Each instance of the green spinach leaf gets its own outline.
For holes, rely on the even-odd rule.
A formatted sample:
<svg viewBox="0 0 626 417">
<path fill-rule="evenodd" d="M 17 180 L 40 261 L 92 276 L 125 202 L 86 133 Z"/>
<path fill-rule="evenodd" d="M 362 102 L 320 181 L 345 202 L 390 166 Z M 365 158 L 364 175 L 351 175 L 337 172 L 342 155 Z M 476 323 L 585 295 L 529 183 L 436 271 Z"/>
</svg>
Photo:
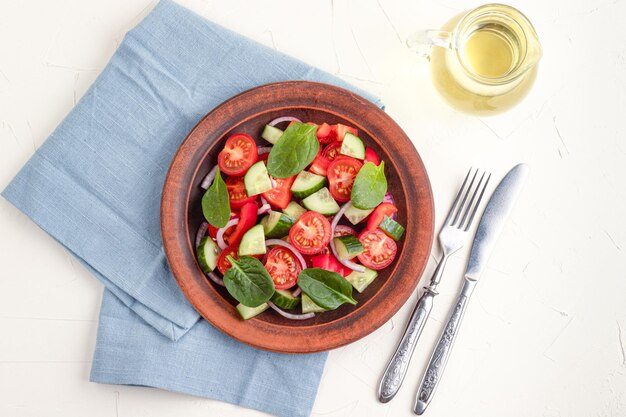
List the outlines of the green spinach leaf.
<svg viewBox="0 0 626 417">
<path fill-rule="evenodd" d="M 230 256 L 227 256 L 227 260 L 233 265 L 228 269 L 224 275 L 224 283 L 229 293 L 242 304 L 248 307 L 256 307 L 268 301 L 274 293 L 275 289 L 273 281 L 268 272 L 260 261 L 250 256 L 242 256 L 238 261 Z"/>
<path fill-rule="evenodd" d="M 300 272 L 297 280 L 298 285 L 306 295 L 312 299 L 314 303 L 326 309 L 332 310 L 337 308 L 344 303 L 349 303 L 354 305 L 357 303 L 352 297 L 352 285 L 338 273 L 329 271 L 319 268 L 307 268 Z"/>
<path fill-rule="evenodd" d="M 208 223 L 218 228 L 225 227 L 230 218 L 230 205 L 228 192 L 224 181 L 218 167 L 215 178 L 212 184 L 205 193 L 202 198 L 201 203 L 203 214 Z"/>
<path fill-rule="evenodd" d="M 312 125 L 301 123 L 293 123 L 283 133 L 270 152 L 267 163 L 267 169 L 269 174 L 275 178 L 288 178 L 301 172 L 305 167 L 311 163 L 316 156 L 320 146 L 316 136 L 317 127 Z"/>
<path fill-rule="evenodd" d="M 351 199 L 352 203 L 356 208 L 364 210 L 372 209 L 379 205 L 383 200 L 384 196 L 387 191 L 387 181 L 384 172 L 384 161 L 378 166 L 371 162 L 366 162 L 356 176 L 351 193 Z"/>
</svg>

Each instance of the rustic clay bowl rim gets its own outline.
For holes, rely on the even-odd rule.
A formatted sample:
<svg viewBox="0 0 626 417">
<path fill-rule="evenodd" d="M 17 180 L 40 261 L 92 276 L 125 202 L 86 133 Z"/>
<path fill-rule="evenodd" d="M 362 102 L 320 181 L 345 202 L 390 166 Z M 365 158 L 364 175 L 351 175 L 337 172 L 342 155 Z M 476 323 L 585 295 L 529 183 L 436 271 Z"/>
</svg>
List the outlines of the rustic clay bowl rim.
<svg viewBox="0 0 626 417">
<path fill-rule="evenodd" d="M 206 115 L 186 137 L 173 159 L 165 180 L 161 203 L 161 230 L 166 257 L 173 274 L 185 296 L 202 317 L 224 333 L 242 342 L 258 348 L 285 353 L 312 353 L 336 348 L 360 339 L 380 327 L 393 316 L 414 291 L 425 268 L 433 241 L 434 215 L 431 186 L 423 163 L 410 140 L 398 125 L 382 110 L 367 100 L 347 90 L 327 84 L 304 81 L 286 81 L 256 87 L 229 99 Z M 406 231 L 396 259 L 387 273 L 388 278 L 373 296 L 361 302 L 359 307 L 329 322 L 291 325 L 266 321 L 256 318 L 245 321 L 241 319 L 235 309 L 202 273 L 197 263 L 193 246 L 195 231 L 190 230 L 189 219 L 191 190 L 205 174 L 199 172 L 205 161 L 216 148 L 232 131 L 262 113 L 281 111 L 288 112 L 296 109 L 319 111 L 338 117 L 357 127 L 361 135 L 378 147 L 389 169 L 396 170 L 407 207 L 398 207 L 406 210 Z"/>
</svg>

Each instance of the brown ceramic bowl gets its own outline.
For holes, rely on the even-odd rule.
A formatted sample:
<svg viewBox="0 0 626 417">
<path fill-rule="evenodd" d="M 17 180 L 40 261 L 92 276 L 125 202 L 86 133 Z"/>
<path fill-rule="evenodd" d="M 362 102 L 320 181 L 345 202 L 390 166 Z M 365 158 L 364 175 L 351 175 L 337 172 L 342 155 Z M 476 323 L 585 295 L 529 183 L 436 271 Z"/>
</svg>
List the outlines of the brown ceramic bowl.
<svg viewBox="0 0 626 417">
<path fill-rule="evenodd" d="M 164 248 L 172 272 L 187 299 L 206 320 L 223 332 L 240 341 L 258 348 L 285 353 L 312 353 L 336 348 L 360 339 L 383 325 L 406 301 L 416 287 L 427 262 L 433 238 L 433 201 L 428 176 L 419 155 L 402 129 L 383 111 L 367 100 L 344 89 L 325 84 L 300 81 L 290 81 L 265 85 L 245 92 L 227 101 L 209 113 L 189 134 L 176 153 L 166 178 L 161 202 L 161 225 Z M 226 291 L 205 277 L 197 264 L 194 246 L 195 235 L 203 219 L 200 202 L 204 191 L 199 185 L 212 166 L 227 137 L 236 132 L 246 133 L 264 143 L 259 137 L 263 126 L 269 121 L 283 115 L 293 115 L 304 121 L 340 123 L 356 127 L 367 146 L 372 147 L 385 162 L 389 188 L 399 209 L 398 220 L 407 229 L 398 246 L 398 254 L 392 265 L 381 271 L 377 279 L 360 295 L 355 291 L 356 306 L 346 304 L 336 310 L 319 314 L 311 319 L 300 321 L 287 320 L 270 309 L 251 320 L 243 321 L 234 307 L 237 303 Z"/>
</svg>

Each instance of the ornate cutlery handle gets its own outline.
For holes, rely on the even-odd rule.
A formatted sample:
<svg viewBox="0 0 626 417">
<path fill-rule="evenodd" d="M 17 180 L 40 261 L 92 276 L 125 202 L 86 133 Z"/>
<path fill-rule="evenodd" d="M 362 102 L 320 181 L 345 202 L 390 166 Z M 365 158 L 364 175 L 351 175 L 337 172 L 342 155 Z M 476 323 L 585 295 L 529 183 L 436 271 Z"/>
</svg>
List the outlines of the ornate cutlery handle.
<svg viewBox="0 0 626 417">
<path fill-rule="evenodd" d="M 462 319 L 470 297 L 477 282 L 466 278 L 464 285 L 456 304 L 448 320 L 436 346 L 419 387 L 414 408 L 414 412 L 419 415 L 423 414 L 431 400 L 437 386 L 440 381 L 453 345 L 459 330 Z"/>
<path fill-rule="evenodd" d="M 434 297 L 437 293 L 426 286 L 423 294 L 420 298 L 414 309 L 406 328 L 405 332 L 397 349 L 383 374 L 379 387 L 379 401 L 385 403 L 391 400 L 397 393 L 404 378 L 418 339 L 423 329 L 427 319 L 432 309 Z"/>
</svg>

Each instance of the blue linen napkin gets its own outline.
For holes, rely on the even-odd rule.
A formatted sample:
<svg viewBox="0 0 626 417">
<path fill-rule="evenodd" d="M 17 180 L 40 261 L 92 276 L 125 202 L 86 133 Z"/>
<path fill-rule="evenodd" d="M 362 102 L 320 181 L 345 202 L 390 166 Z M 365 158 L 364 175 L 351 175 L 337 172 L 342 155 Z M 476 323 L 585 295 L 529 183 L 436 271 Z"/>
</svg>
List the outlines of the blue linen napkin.
<svg viewBox="0 0 626 417">
<path fill-rule="evenodd" d="M 69 250 L 106 286 L 102 304 L 91 378 L 95 382 L 151 386 L 226 401 L 280 416 L 309 416 L 327 355 L 285 355 L 261 351 L 235 341 L 201 320 L 175 283 L 167 264 L 161 243 L 159 211 L 162 185 L 172 157 L 183 138 L 204 115 L 225 100 L 250 88 L 275 81 L 298 79 L 320 81 L 355 89 L 333 76 L 211 23 L 169 0 L 162 0 L 140 24 L 128 33 L 109 63 L 82 99 L 1 194 Z"/>
</svg>

